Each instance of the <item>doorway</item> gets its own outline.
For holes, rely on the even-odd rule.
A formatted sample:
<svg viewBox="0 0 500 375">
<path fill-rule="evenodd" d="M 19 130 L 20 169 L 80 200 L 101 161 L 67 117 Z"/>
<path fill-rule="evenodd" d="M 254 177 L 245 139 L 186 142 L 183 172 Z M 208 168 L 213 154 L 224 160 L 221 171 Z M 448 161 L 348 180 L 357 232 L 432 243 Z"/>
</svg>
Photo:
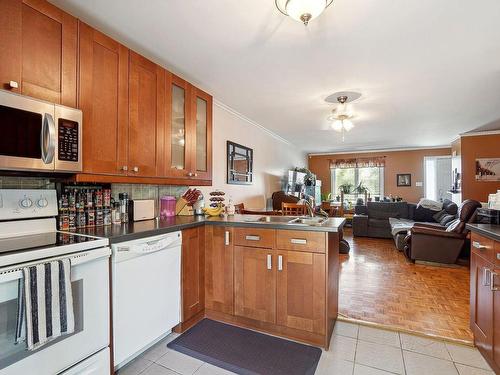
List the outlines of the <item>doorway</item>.
<svg viewBox="0 0 500 375">
<path fill-rule="evenodd" d="M 451 156 L 428 156 L 424 158 L 424 176 L 425 198 L 437 201 L 442 201 L 445 199 L 452 199 L 452 195 L 449 191 L 452 185 L 452 169 Z"/>
</svg>

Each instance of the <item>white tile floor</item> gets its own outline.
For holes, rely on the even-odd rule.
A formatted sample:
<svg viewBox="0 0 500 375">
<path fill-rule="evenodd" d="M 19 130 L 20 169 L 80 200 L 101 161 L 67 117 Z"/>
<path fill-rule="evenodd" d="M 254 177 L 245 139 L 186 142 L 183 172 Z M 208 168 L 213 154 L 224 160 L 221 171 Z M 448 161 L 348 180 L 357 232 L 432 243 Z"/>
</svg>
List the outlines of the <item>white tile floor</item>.
<svg viewBox="0 0 500 375">
<path fill-rule="evenodd" d="M 437 340 L 338 321 L 336 325 L 329 352 L 323 351 L 316 373 L 318 375 L 388 375 L 392 374 L 415 375 L 494 375 L 486 362 L 475 348 L 459 345 Z M 231 374 L 229 372 L 167 348 L 166 344 L 178 335 L 171 334 L 118 372 L 119 375 L 220 375 Z"/>
</svg>

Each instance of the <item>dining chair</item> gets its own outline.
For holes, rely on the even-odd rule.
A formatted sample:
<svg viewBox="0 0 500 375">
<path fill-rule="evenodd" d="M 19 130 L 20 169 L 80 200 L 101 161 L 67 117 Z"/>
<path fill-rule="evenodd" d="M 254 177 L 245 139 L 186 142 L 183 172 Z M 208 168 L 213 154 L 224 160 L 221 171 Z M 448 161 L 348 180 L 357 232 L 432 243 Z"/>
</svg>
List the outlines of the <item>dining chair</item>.
<svg viewBox="0 0 500 375">
<path fill-rule="evenodd" d="M 282 206 L 282 214 L 285 216 L 301 216 L 306 215 L 307 211 L 306 206 L 301 204 L 291 203 L 284 203 L 283 201 Z"/>
</svg>

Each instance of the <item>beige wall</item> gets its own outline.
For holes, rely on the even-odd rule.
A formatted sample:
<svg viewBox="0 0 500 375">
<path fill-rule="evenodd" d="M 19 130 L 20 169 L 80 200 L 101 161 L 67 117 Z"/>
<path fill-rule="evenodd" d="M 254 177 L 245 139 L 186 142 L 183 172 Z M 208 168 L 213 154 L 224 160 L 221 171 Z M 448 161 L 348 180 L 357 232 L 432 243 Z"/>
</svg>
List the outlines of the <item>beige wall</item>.
<svg viewBox="0 0 500 375">
<path fill-rule="evenodd" d="M 322 193 L 329 193 L 331 188 L 330 183 L 330 169 L 329 165 L 331 159 L 364 158 L 385 156 L 384 185 L 384 194 L 387 196 L 391 194 L 395 196 L 400 196 L 405 200 L 409 202 L 418 202 L 420 198 L 424 196 L 424 187 L 417 187 L 414 183 L 418 181 L 423 182 L 424 177 L 423 164 L 425 156 L 432 156 L 451 155 L 451 148 L 441 148 L 437 149 L 427 149 L 365 153 L 350 153 L 330 155 L 309 156 L 309 169 L 319 177 L 322 181 Z M 411 173 L 411 187 L 397 187 L 396 174 Z"/>
<path fill-rule="evenodd" d="M 264 208 L 268 197 L 275 191 L 280 190 L 283 177 L 288 169 L 298 166 L 306 166 L 306 155 L 298 150 L 298 148 L 282 141 L 233 111 L 214 102 L 213 115 L 213 187 L 200 187 L 207 200 L 209 192 L 217 188 L 226 192 L 226 198 L 232 196 L 234 204 L 244 203 L 245 207 L 259 209 Z M 252 185 L 227 185 L 226 180 L 226 144 L 227 140 L 252 148 L 254 152 L 254 180 Z"/>
</svg>

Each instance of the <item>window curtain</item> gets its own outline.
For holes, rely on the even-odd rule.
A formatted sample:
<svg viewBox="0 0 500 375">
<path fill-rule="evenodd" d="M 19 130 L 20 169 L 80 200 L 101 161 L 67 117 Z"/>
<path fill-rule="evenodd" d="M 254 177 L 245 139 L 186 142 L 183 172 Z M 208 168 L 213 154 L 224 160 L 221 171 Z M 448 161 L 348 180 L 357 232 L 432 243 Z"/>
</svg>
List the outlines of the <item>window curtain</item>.
<svg viewBox="0 0 500 375">
<path fill-rule="evenodd" d="M 338 159 L 330 160 L 330 168 L 356 168 L 379 167 L 385 167 L 385 156 L 380 157 L 362 158 Z"/>
</svg>

